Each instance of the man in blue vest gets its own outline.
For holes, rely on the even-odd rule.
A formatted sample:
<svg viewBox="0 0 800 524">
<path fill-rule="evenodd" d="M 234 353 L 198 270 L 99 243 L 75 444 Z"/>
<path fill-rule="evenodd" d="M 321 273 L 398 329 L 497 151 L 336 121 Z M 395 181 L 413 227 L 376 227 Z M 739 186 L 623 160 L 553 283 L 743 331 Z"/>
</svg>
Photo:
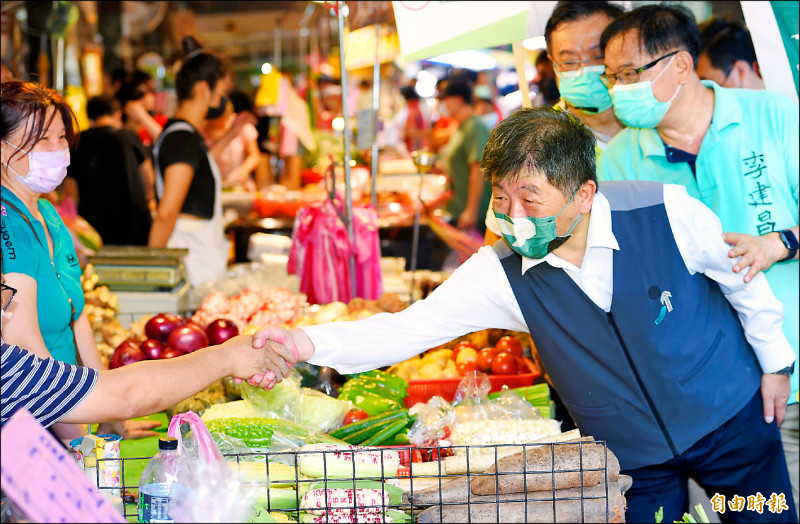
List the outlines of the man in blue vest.
<svg viewBox="0 0 800 524">
<path fill-rule="evenodd" d="M 782 420 L 789 392 L 789 376 L 772 373 L 793 364 L 794 354 L 781 330 L 782 310 L 762 274 L 746 284 L 733 271 L 717 216 L 680 186 L 649 182 L 608 182 L 598 188 L 595 172 L 595 139 L 590 130 L 569 112 L 542 107 L 515 112 L 495 126 L 482 157 L 481 169 L 493 186 L 493 208 L 505 237 L 493 247 L 484 246 L 428 297 L 397 314 L 378 315 L 356 322 L 326 324 L 287 331 L 277 327 L 263 327 L 254 337 L 254 347 L 261 348 L 268 340 L 287 347 L 301 360 L 349 374 L 392 364 L 466 333 L 489 327 L 530 332 L 550 377 L 583 434 L 606 441 L 634 482 L 628 496 L 627 521 L 648 522 L 663 505 L 665 522 L 679 519 L 687 507 L 686 479 L 692 474 L 709 491 L 730 499 L 763 496 L 780 503 L 781 513 L 748 509 L 724 514 L 732 521 L 765 520 L 790 522 L 795 514 L 777 423 Z"/>
</svg>

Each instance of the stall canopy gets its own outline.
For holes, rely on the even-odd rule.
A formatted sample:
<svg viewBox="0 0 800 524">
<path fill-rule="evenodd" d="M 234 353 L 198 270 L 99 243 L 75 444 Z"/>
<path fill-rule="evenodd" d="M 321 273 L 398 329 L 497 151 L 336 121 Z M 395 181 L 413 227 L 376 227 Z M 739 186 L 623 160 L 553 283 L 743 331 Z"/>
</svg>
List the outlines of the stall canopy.
<svg viewBox="0 0 800 524">
<path fill-rule="evenodd" d="M 489 48 L 520 41 L 526 38 L 526 24 L 532 3 L 515 1 L 477 2 L 458 1 L 448 2 L 418 1 L 392 1 L 394 14 L 402 52 L 404 59 L 411 61 L 425 59 L 442 54 L 468 49 Z"/>
</svg>

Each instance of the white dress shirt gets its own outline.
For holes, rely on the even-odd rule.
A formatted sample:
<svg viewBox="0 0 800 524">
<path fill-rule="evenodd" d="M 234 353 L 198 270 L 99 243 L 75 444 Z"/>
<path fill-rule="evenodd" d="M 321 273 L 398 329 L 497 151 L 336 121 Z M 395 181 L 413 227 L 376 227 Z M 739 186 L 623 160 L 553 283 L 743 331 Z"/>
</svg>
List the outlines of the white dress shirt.
<svg viewBox="0 0 800 524">
<path fill-rule="evenodd" d="M 333 367 L 343 374 L 355 373 L 393 364 L 471 332 L 492 328 L 528 332 L 528 328 L 497 254 L 491 246 L 484 246 L 460 267 L 428 297 L 395 314 L 383 313 L 360 321 L 332 323 L 302 328 L 314 343 L 315 353 L 309 362 L 316 365 Z M 699 201 L 689 196 L 682 185 L 664 185 L 664 204 L 677 246 L 688 272 L 703 273 L 717 283 L 738 315 L 764 373 L 774 372 L 791 364 L 795 359 L 793 351 L 782 332 L 783 308 L 772 292 L 763 274 L 759 273 L 748 285 L 743 282 L 743 275 L 731 271 L 736 260 L 728 258 L 729 246 L 723 241 L 720 221 L 712 211 Z M 541 259 L 522 258 L 522 273 L 541 262 L 563 269 L 598 307 L 610 312 L 613 290 L 613 253 L 619 246 L 612 230 L 610 205 L 599 191 L 595 196 L 589 220 L 586 251 L 580 268 L 550 253 Z"/>
</svg>

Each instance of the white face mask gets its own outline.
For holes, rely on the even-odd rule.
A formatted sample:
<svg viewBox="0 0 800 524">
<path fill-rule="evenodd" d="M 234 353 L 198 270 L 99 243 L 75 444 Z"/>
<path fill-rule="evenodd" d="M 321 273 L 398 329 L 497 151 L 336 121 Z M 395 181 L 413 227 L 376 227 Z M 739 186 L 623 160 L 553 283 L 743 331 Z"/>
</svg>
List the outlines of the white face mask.
<svg viewBox="0 0 800 524">
<path fill-rule="evenodd" d="M 49 193 L 57 188 L 63 181 L 67 173 L 67 168 L 70 164 L 70 154 L 69 149 L 49 152 L 41 151 L 26 152 L 8 141 L 3 140 L 10 146 L 28 155 L 29 169 L 27 175 L 21 175 L 6 162 L 6 168 L 14 174 L 19 182 L 33 191 L 39 193 Z"/>
</svg>

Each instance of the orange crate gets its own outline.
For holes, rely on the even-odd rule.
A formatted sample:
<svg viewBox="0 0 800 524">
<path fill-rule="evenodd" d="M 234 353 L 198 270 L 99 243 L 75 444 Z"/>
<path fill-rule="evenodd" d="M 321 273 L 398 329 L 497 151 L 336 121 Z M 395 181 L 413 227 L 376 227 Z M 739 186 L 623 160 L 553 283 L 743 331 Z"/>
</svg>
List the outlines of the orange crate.
<svg viewBox="0 0 800 524">
<path fill-rule="evenodd" d="M 405 407 L 409 408 L 419 402 L 425 402 L 434 396 L 440 396 L 452 403 L 462 377 L 458 378 L 446 379 L 412 380 L 408 382 L 407 395 L 404 402 Z M 533 372 L 513 375 L 488 375 L 491 385 L 490 393 L 501 390 L 505 384 L 510 389 L 532 385 L 535 379 L 542 373 L 536 368 Z"/>
</svg>

